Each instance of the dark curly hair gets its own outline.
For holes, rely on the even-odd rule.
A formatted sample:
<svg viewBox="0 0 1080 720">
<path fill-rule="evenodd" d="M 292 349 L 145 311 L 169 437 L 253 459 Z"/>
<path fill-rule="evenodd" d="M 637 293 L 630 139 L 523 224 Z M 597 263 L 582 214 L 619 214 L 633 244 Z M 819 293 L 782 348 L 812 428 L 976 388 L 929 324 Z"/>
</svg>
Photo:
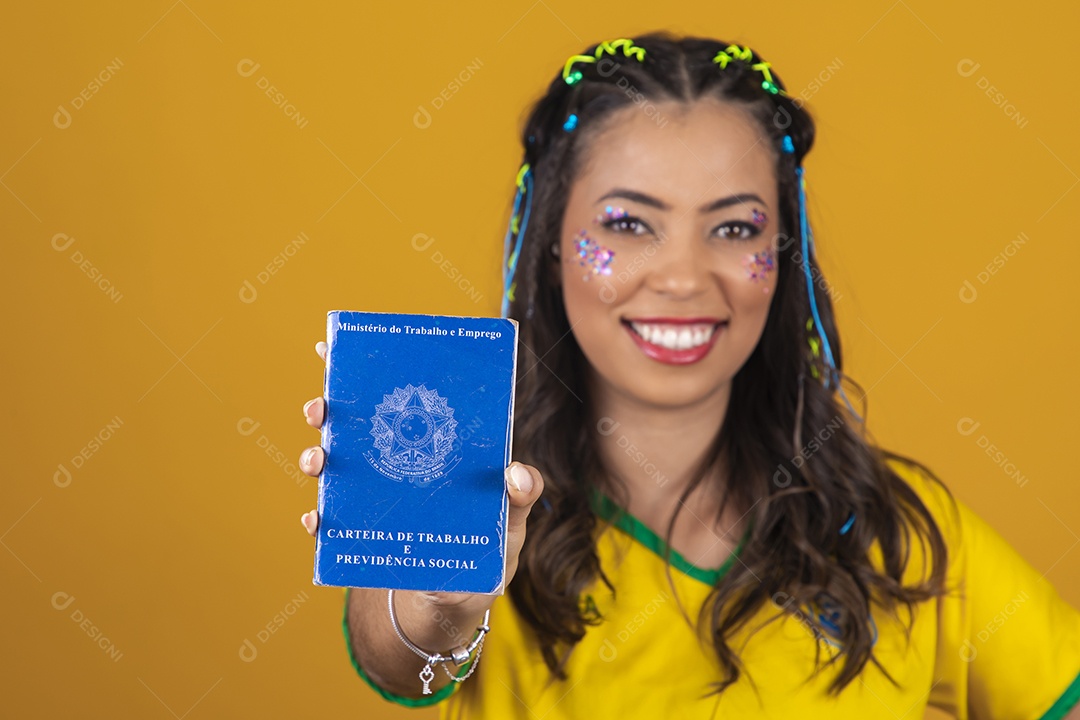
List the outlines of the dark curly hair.
<svg viewBox="0 0 1080 720">
<path fill-rule="evenodd" d="M 529 113 L 521 137 L 534 184 L 530 218 L 522 239 L 510 316 L 519 321 L 521 343 L 514 445 L 520 460 L 535 465 L 545 477 L 544 503 L 528 517 L 526 540 L 509 593 L 519 614 L 533 629 L 553 679 L 565 680 L 568 654 L 597 618 L 586 613 L 578 598 L 599 579 L 612 587 L 599 564 L 594 535 L 599 521 L 590 508 L 590 492 L 596 486 L 626 508 L 627 491 L 606 474 L 597 450 L 596 418 L 590 413 L 588 362 L 571 333 L 558 282 L 558 264 L 546 250 L 559 239 L 568 194 L 590 140 L 621 107 L 664 102 L 691 103 L 710 96 L 748 111 L 775 153 L 779 206 L 778 285 L 760 342 L 733 379 L 727 414 L 678 505 L 717 467 L 740 481 L 724 488 L 725 502 L 748 512 L 749 533 L 736 564 L 714 585 L 698 619 L 707 623 L 723 675 L 712 691 L 718 693 L 739 679 L 743 669 L 728 640 L 768 603 L 820 630 L 821 618 L 805 609 L 832 604 L 832 631 L 841 649 L 827 663 L 844 662 L 829 691 L 837 694 L 871 662 L 883 669 L 874 656 L 871 602 L 893 613 L 944 593 L 946 547 L 936 522 L 916 492 L 886 464 L 889 459 L 915 465 L 940 484 L 938 477 L 917 461 L 879 448 L 868 437 L 862 418 L 853 417 L 819 379 L 828 370 L 807 351 L 809 299 L 802 261 L 810 262 L 821 325 L 831 347 L 837 378 L 858 386 L 842 374 L 841 347 L 827 286 L 815 258 L 802 258 L 799 243 L 798 168 L 814 143 L 814 123 L 805 108 L 790 96 L 778 75 L 769 68 L 778 93 L 763 87 L 758 55 L 719 67 L 713 58 L 731 43 L 657 32 L 632 38 L 633 46 L 645 49 L 641 61 L 622 52 L 596 55 L 597 44 L 582 53 L 602 59 L 574 64 L 582 79 L 568 85 L 560 72 Z M 919 585 L 906 586 L 901 581 L 915 540 L 930 548 L 934 564 Z M 830 437 L 807 454 L 801 438 L 814 438 L 827 427 Z M 876 571 L 868 556 L 875 541 L 880 548 L 883 572 Z M 577 115 L 577 129 L 569 133 L 562 127 L 571 112 Z M 848 532 L 839 532 L 853 512 L 858 519 Z M 790 137 L 794 152 L 781 152 L 785 134 Z M 678 510 L 667 528 L 668 549 Z"/>
</svg>

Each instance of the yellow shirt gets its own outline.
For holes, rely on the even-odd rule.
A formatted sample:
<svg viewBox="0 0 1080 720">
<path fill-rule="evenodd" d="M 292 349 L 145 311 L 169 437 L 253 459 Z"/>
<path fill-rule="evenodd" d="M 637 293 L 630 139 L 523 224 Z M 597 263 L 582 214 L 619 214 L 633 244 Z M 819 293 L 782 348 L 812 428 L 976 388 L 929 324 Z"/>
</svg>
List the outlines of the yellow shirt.
<svg viewBox="0 0 1080 720">
<path fill-rule="evenodd" d="M 463 684 L 451 683 L 432 695 L 409 698 L 387 693 L 372 682 L 348 652 L 355 669 L 383 698 L 413 707 L 439 703 L 441 719 L 478 718 L 561 720 L 565 718 L 820 718 L 830 720 L 922 717 L 928 704 L 962 719 L 1053 720 L 1064 717 L 1080 698 L 1080 615 L 1000 535 L 958 500 L 954 510 L 943 490 L 911 467 L 891 461 L 891 466 L 918 492 L 938 522 L 949 549 L 948 584 L 963 590 L 917 606 L 909 646 L 899 623 L 874 607 L 875 655 L 901 687 L 894 686 L 871 662 L 837 698 L 825 692 L 838 669 L 826 669 L 813 679 L 815 643 L 812 629 L 788 615 L 751 635 L 749 627 L 732 642 L 744 666 L 744 676 L 721 694 L 703 697 L 721 674 L 712 648 L 699 637 L 680 611 L 679 601 L 694 620 L 712 585 L 738 559 L 734 555 L 719 569 L 698 568 L 676 552 L 671 553 L 673 589 L 665 574 L 662 538 L 597 492 L 592 506 L 601 518 L 618 517 L 616 524 L 598 535 L 599 562 L 619 594 L 617 600 L 600 580 L 581 599 L 595 606 L 605 622 L 589 628 L 567 662 L 568 681 L 551 681 L 530 628 L 519 617 L 508 595 L 495 598 L 479 666 Z M 921 549 L 916 542 L 905 577 L 912 583 L 923 573 Z M 752 627 L 779 613 L 779 606 L 764 606 Z M 827 659 L 831 640 L 822 643 L 822 660 Z"/>
</svg>

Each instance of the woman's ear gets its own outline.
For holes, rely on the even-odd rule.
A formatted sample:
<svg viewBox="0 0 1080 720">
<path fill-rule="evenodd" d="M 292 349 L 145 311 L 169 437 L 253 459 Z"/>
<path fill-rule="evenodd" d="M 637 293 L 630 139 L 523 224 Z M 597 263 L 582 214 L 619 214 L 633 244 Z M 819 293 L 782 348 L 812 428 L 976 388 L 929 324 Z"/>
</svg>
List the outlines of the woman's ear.
<svg viewBox="0 0 1080 720">
<path fill-rule="evenodd" d="M 561 283 L 561 277 L 562 273 L 561 264 L 561 254 L 559 241 L 557 240 L 551 244 L 549 251 L 549 261 L 548 266 L 550 269 L 550 281 L 553 287 L 559 287 Z"/>
</svg>

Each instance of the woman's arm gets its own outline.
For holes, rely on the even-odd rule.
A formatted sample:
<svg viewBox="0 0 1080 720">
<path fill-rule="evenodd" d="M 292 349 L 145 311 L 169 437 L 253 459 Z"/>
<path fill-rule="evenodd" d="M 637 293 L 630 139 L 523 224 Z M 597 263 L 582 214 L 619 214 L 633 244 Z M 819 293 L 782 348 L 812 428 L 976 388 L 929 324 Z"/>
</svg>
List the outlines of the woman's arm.
<svg viewBox="0 0 1080 720">
<path fill-rule="evenodd" d="M 344 622 L 350 655 L 360 672 L 390 699 L 409 704 L 412 699 L 432 698 L 422 694 L 423 684 L 419 675 L 426 661 L 404 644 L 393 628 L 387 604 L 388 591 L 384 589 L 348 588 Z M 448 655 L 452 648 L 467 645 L 497 596 L 489 595 L 400 591 L 394 593 L 395 614 L 402 632 L 413 644 L 426 651 Z M 535 468 L 515 462 L 506 469 L 505 480 L 509 503 L 507 522 L 507 551 L 505 581 L 507 586 L 516 572 L 519 554 L 524 543 L 527 517 L 543 490 L 543 478 Z M 323 468 L 325 456 L 321 447 L 315 446 L 301 454 L 300 467 L 306 474 L 317 477 Z M 325 402 L 320 396 L 305 404 L 303 410 L 307 424 L 320 429 L 325 416 Z M 432 695 L 452 681 L 441 668 L 433 668 L 435 673 L 429 684 Z M 313 510 L 300 518 L 310 536 L 316 536 L 319 520 L 317 511 Z M 327 344 L 319 341 L 315 349 L 325 363 Z"/>
<path fill-rule="evenodd" d="M 350 656 L 371 682 L 387 693 L 405 698 L 424 698 L 419 674 L 426 662 L 399 640 L 390 620 L 386 589 L 348 588 L 345 620 Z M 486 610 L 469 599 L 486 598 L 493 600 L 493 596 L 454 595 L 447 601 L 447 594 L 403 591 L 395 591 L 394 596 L 395 615 L 402 632 L 418 647 L 446 655 L 452 647 L 468 645 Z M 444 672 L 433 667 L 436 672 L 429 684 L 433 694 L 452 681 Z M 300 519 L 310 535 L 315 536 L 318 526 L 318 511 L 312 510 Z"/>
</svg>

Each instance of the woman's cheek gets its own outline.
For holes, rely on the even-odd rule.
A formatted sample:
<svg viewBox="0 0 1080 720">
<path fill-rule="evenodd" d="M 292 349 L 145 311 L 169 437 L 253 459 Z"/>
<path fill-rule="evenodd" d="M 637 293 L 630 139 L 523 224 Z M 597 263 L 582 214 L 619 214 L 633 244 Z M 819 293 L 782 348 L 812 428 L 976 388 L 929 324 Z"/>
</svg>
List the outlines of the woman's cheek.
<svg viewBox="0 0 1080 720">
<path fill-rule="evenodd" d="M 587 228 L 582 227 L 571 241 L 574 258 L 581 269 L 581 279 L 587 283 L 595 277 L 599 280 L 602 287 L 599 291 L 600 300 L 606 303 L 612 303 L 617 294 L 612 285 L 613 265 L 616 256 L 614 248 L 597 241 Z M 593 219 L 594 231 L 605 227 L 612 221 L 627 217 L 627 212 L 621 207 L 609 205 Z"/>
<path fill-rule="evenodd" d="M 777 253 L 771 242 L 765 249 L 755 252 L 745 254 L 742 259 L 743 276 L 753 287 L 760 287 L 760 292 L 764 295 L 768 295 L 774 287 L 777 267 Z M 752 222 L 762 233 L 768 224 L 769 219 L 766 213 L 757 208 L 752 208 Z"/>
<path fill-rule="evenodd" d="M 582 228 L 577 234 L 568 240 L 569 250 L 563 252 L 562 263 L 562 275 L 566 290 L 588 302 L 599 302 L 610 306 L 618 297 L 621 290 L 615 286 L 623 283 L 616 281 L 621 259 L 614 248 L 599 241 L 586 229 Z"/>
<path fill-rule="evenodd" d="M 770 246 L 763 250 L 752 253 L 746 253 L 742 260 L 742 272 L 741 279 L 751 286 L 756 288 L 760 287 L 760 293 L 768 295 L 774 285 L 777 267 L 777 258 L 775 250 Z"/>
<path fill-rule="evenodd" d="M 588 282 L 595 276 L 610 277 L 612 273 L 612 264 L 615 258 L 615 253 L 613 249 L 597 242 L 583 227 L 572 241 L 574 257 L 582 270 L 582 280 Z"/>
</svg>

